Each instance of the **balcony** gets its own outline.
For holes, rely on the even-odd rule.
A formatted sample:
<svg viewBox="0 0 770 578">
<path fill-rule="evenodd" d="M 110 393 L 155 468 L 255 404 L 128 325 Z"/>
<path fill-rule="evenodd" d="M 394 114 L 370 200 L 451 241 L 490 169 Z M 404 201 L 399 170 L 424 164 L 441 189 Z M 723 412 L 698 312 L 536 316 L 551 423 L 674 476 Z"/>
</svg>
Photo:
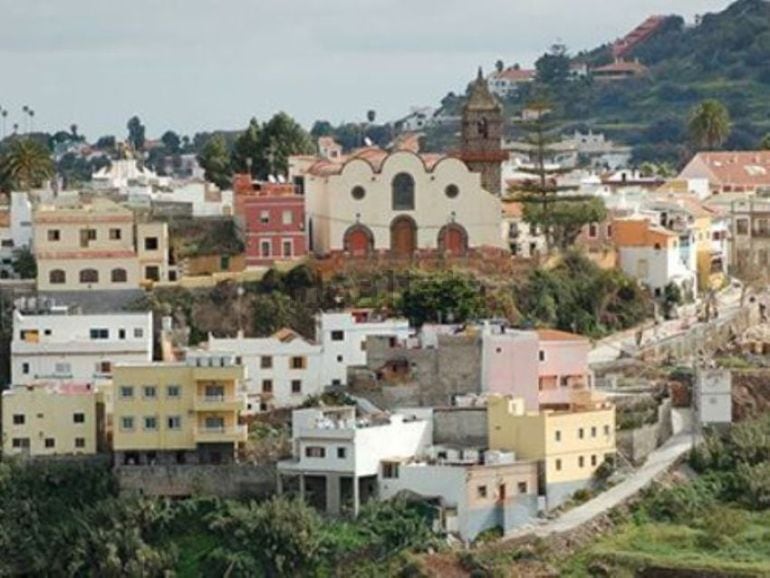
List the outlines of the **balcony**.
<svg viewBox="0 0 770 578">
<path fill-rule="evenodd" d="M 241 411 L 246 409 L 246 400 L 244 396 L 216 395 L 197 395 L 194 400 L 194 410 L 203 412 L 207 411 L 212 412 L 222 412 Z"/>
<path fill-rule="evenodd" d="M 196 443 L 235 443 L 246 442 L 248 435 L 247 427 L 243 425 L 231 426 L 211 426 L 199 425 L 195 428 L 194 437 Z"/>
</svg>

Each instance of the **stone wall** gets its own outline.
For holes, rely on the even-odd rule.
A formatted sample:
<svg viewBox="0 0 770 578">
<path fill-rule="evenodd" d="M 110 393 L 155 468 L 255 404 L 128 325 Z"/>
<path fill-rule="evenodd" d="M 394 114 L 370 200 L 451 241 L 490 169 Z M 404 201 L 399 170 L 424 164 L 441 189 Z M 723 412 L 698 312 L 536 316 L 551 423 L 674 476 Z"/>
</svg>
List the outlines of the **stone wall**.
<svg viewBox="0 0 770 578">
<path fill-rule="evenodd" d="M 618 431 L 616 438 L 616 445 L 619 452 L 636 466 L 641 465 L 652 452 L 670 438 L 672 433 L 671 400 L 667 399 L 658 407 L 658 423 L 643 426 L 634 430 Z"/>
<path fill-rule="evenodd" d="M 434 443 L 441 444 L 488 447 L 488 431 L 487 412 L 485 406 L 477 408 L 436 408 L 433 413 L 434 423 Z"/>
<path fill-rule="evenodd" d="M 186 497 L 195 496 L 215 496 L 225 498 L 265 497 L 274 493 L 277 488 L 276 470 L 273 465 L 257 465 L 236 464 L 232 465 L 167 465 L 145 466 L 119 466 L 114 469 L 122 493 L 136 493 L 149 496 Z"/>
</svg>

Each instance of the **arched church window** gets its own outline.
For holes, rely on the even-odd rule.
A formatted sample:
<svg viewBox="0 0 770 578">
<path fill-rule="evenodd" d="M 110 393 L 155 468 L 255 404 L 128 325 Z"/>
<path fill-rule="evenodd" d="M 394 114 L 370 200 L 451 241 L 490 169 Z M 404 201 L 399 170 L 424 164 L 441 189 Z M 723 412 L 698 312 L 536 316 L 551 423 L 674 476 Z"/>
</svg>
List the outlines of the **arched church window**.
<svg viewBox="0 0 770 578">
<path fill-rule="evenodd" d="M 413 177 L 407 173 L 399 173 L 394 178 L 392 182 L 392 207 L 394 211 L 410 210 L 414 210 L 415 206 L 415 182 Z"/>
</svg>

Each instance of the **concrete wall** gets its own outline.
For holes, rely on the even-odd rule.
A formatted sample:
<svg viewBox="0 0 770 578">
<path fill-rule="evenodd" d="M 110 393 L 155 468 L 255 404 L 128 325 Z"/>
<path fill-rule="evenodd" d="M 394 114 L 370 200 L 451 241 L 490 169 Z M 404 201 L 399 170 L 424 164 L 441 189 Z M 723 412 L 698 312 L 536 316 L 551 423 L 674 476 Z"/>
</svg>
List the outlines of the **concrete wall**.
<svg viewBox="0 0 770 578">
<path fill-rule="evenodd" d="M 114 470 L 122 493 L 135 493 L 150 496 L 169 496 L 176 497 L 199 496 L 216 496 L 224 498 L 265 497 L 276 491 L 276 473 L 273 465 L 237 465 L 175 465 L 153 466 L 118 466 Z"/>
<path fill-rule="evenodd" d="M 635 465 L 641 465 L 646 459 L 649 454 L 671 437 L 672 433 L 671 400 L 665 400 L 658 409 L 658 419 L 657 423 L 643 426 L 637 429 L 617 432 L 617 450 Z"/>
<path fill-rule="evenodd" d="M 439 444 L 486 447 L 488 443 L 488 431 L 487 412 L 485 407 L 477 408 L 435 408 L 434 413 L 434 443 Z"/>
</svg>

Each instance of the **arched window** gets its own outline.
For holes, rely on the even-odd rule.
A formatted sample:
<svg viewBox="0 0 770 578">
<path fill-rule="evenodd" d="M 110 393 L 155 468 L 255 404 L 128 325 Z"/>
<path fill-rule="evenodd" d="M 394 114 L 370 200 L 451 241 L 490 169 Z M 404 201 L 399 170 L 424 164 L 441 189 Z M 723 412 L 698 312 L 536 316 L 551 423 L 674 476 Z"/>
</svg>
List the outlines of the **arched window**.
<svg viewBox="0 0 770 578">
<path fill-rule="evenodd" d="M 413 177 L 407 173 L 399 173 L 394 178 L 392 182 L 392 207 L 394 211 L 409 210 L 414 210 L 415 206 L 415 183 Z"/>
<path fill-rule="evenodd" d="M 111 281 L 114 283 L 123 283 L 127 282 L 127 273 L 125 269 L 121 268 L 116 268 L 111 271 Z"/>
<path fill-rule="evenodd" d="M 80 283 L 98 283 L 99 279 L 98 271 L 94 269 L 85 269 L 80 271 L 79 275 L 79 279 Z"/>
<path fill-rule="evenodd" d="M 64 270 L 56 269 L 49 272 L 49 282 L 52 284 L 62 284 L 66 283 L 66 274 Z"/>
</svg>

